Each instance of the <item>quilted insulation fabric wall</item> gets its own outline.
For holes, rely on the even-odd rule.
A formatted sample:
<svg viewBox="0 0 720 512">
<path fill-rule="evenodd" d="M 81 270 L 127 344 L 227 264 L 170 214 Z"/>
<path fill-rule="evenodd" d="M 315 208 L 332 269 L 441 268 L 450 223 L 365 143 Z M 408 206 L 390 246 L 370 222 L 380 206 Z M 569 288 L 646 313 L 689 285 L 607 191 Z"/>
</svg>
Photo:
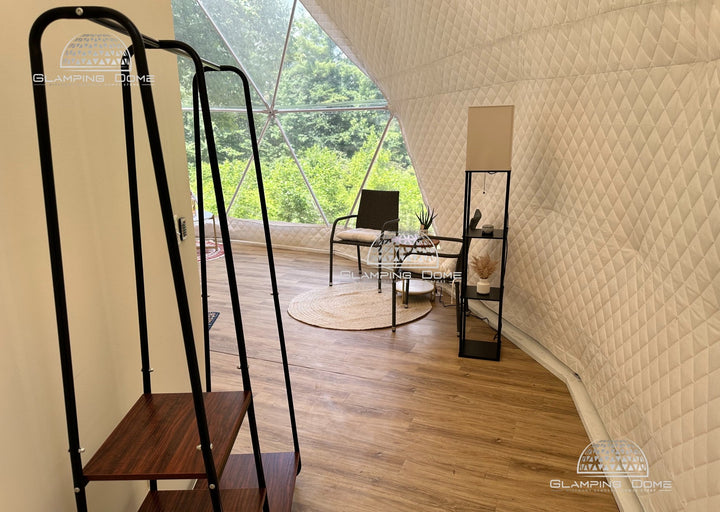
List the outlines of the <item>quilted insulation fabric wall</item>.
<svg viewBox="0 0 720 512">
<path fill-rule="evenodd" d="M 720 510 L 720 202 L 720 146 L 717 139 L 720 116 L 720 3 L 716 1 L 682 1 L 598 0 L 580 3 L 563 0 L 509 0 L 504 2 L 477 0 L 302 0 L 305 6 L 343 49 L 378 83 L 398 116 L 427 202 L 440 210 L 437 225 L 444 234 L 460 234 L 467 107 L 472 105 L 515 104 L 515 122 L 506 318 L 546 346 L 579 375 L 590 392 L 612 438 L 636 441 L 648 458 L 652 480 L 672 480 L 673 491 L 639 494 L 646 511 Z"/>
</svg>

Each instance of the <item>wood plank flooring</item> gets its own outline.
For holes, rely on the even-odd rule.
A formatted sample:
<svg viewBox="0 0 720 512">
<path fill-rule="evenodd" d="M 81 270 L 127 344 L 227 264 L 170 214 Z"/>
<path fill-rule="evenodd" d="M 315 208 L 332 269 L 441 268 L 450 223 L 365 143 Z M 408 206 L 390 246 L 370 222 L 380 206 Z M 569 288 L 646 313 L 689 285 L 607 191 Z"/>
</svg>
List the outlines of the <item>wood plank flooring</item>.
<svg viewBox="0 0 720 512">
<path fill-rule="evenodd" d="M 302 324 L 286 315 L 287 304 L 296 295 L 313 288 L 327 286 L 327 254 L 274 250 L 301 449 L 302 469 L 297 481 L 292 510 L 301 512 L 550 511 L 618 511 L 611 494 L 550 489 L 549 480 L 582 481 L 576 473 L 577 459 L 589 442 L 565 385 L 510 342 L 504 342 L 500 363 L 458 358 L 454 307 L 444 307 L 436 302 L 429 316 L 399 328 L 357 332 L 328 330 Z M 233 244 L 261 445 L 263 452 L 293 451 L 265 249 Z M 239 389 L 240 383 L 224 261 L 209 261 L 209 310 L 221 312 L 211 331 L 213 390 Z M 250 452 L 246 424 L 233 451 Z M 336 282 L 341 282 L 340 270 L 353 270 L 354 262 L 336 258 Z"/>
</svg>

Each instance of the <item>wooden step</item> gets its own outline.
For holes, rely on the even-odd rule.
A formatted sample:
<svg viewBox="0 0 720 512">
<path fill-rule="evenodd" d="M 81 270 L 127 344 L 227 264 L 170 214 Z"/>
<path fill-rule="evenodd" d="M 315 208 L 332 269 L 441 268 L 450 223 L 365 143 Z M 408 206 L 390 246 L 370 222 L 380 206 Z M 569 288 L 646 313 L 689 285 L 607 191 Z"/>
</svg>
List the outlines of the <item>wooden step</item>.
<svg viewBox="0 0 720 512">
<path fill-rule="evenodd" d="M 209 491 L 206 489 L 202 490 L 150 491 L 139 509 L 139 512 L 213 512 L 212 504 Z M 255 489 L 227 489 L 220 492 L 223 512 L 257 512 L 262 510 L 265 497 L 265 490 Z"/>
<path fill-rule="evenodd" d="M 192 394 L 188 393 L 168 394 L 143 394 L 83 469 L 87 480 L 135 480 L 186 479 L 205 478 L 206 472 L 199 446 L 199 437 Z M 210 436 L 217 471 L 220 475 L 230 453 L 251 398 L 249 391 L 213 392 L 203 394 Z"/>
<path fill-rule="evenodd" d="M 293 452 L 262 454 L 263 468 L 265 476 L 270 512 L 289 512 L 291 509 L 300 456 Z M 252 454 L 231 454 L 220 482 L 220 489 L 252 489 L 258 487 L 254 458 Z M 207 484 L 205 480 L 199 480 L 196 485 L 196 489 L 207 489 Z"/>
</svg>

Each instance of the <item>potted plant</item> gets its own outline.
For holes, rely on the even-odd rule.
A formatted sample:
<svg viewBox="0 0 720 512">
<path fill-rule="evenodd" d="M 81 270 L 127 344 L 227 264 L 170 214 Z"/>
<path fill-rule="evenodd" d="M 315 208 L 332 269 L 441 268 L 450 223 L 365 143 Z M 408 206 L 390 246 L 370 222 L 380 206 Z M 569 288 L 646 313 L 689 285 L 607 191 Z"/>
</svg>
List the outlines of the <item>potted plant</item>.
<svg viewBox="0 0 720 512">
<path fill-rule="evenodd" d="M 433 209 L 423 207 L 423 208 L 420 212 L 415 214 L 419 221 L 421 225 L 421 234 L 426 234 L 432 225 L 433 222 L 437 215 Z"/>
<path fill-rule="evenodd" d="M 477 293 L 481 295 L 487 295 L 490 291 L 489 277 L 493 274 L 496 269 L 498 262 L 497 260 L 493 260 L 489 255 L 485 254 L 480 256 L 473 256 L 472 261 L 472 267 L 478 276 L 478 280 L 476 286 Z"/>
</svg>

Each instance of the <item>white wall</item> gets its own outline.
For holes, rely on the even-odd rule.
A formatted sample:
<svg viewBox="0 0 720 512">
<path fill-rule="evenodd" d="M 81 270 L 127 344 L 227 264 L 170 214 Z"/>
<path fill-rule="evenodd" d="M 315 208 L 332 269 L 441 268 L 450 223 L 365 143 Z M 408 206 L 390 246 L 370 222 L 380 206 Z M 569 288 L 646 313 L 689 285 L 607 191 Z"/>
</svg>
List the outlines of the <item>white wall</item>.
<svg viewBox="0 0 720 512">
<path fill-rule="evenodd" d="M 66 5 L 60 1 L 30 0 L 5 11 L 0 32 L 3 70 L 0 86 L 3 120 L 0 124 L 0 288 L 0 390 L 0 437 L 3 445 L 0 469 L 0 498 L 3 510 L 38 512 L 75 510 L 72 488 L 44 214 L 28 52 L 28 33 L 35 18 L 50 7 Z M 86 463 L 117 421 L 142 393 L 121 109 L 119 86 L 75 85 L 48 87 L 54 154 L 69 305 L 81 439 Z M 186 367 L 147 143 L 138 143 L 150 334 L 154 392 L 189 390 Z M 191 219 L 176 59 L 155 53 L 150 56 L 150 72 L 157 77 L 154 90 L 175 212 Z M 170 1 L 117 0 L 98 3 L 123 11 L 144 33 L 157 38 L 173 39 Z M 106 512 L 135 510 L 145 493 L 146 482 L 136 483 L 92 483 L 87 487 L 91 509 Z M 56 69 L 65 44 L 78 33 L 107 33 L 108 29 L 83 21 L 59 21 L 47 28 L 43 48 L 48 76 Z M 199 291 L 193 239 L 181 244 L 197 340 L 201 341 Z M 144 129 L 136 130 L 142 141 Z"/>
<path fill-rule="evenodd" d="M 424 195 L 439 212 L 435 226 L 448 235 L 461 233 L 467 108 L 474 105 L 515 104 L 515 129 L 510 211 L 510 244 L 504 317 L 539 341 L 582 377 L 613 439 L 629 439 L 640 445 L 649 460 L 651 480 L 672 480 L 672 491 L 640 494 L 647 511 L 703 511 L 720 509 L 720 213 L 720 36 L 720 4 L 715 0 L 661 1 L 633 0 L 593 0 L 585 3 L 554 0 L 399 0 L 395 1 L 303 0 L 303 4 L 342 47 L 347 49 L 379 84 L 401 123 Z M 487 213 L 491 207 L 492 193 L 472 202 Z"/>
</svg>

